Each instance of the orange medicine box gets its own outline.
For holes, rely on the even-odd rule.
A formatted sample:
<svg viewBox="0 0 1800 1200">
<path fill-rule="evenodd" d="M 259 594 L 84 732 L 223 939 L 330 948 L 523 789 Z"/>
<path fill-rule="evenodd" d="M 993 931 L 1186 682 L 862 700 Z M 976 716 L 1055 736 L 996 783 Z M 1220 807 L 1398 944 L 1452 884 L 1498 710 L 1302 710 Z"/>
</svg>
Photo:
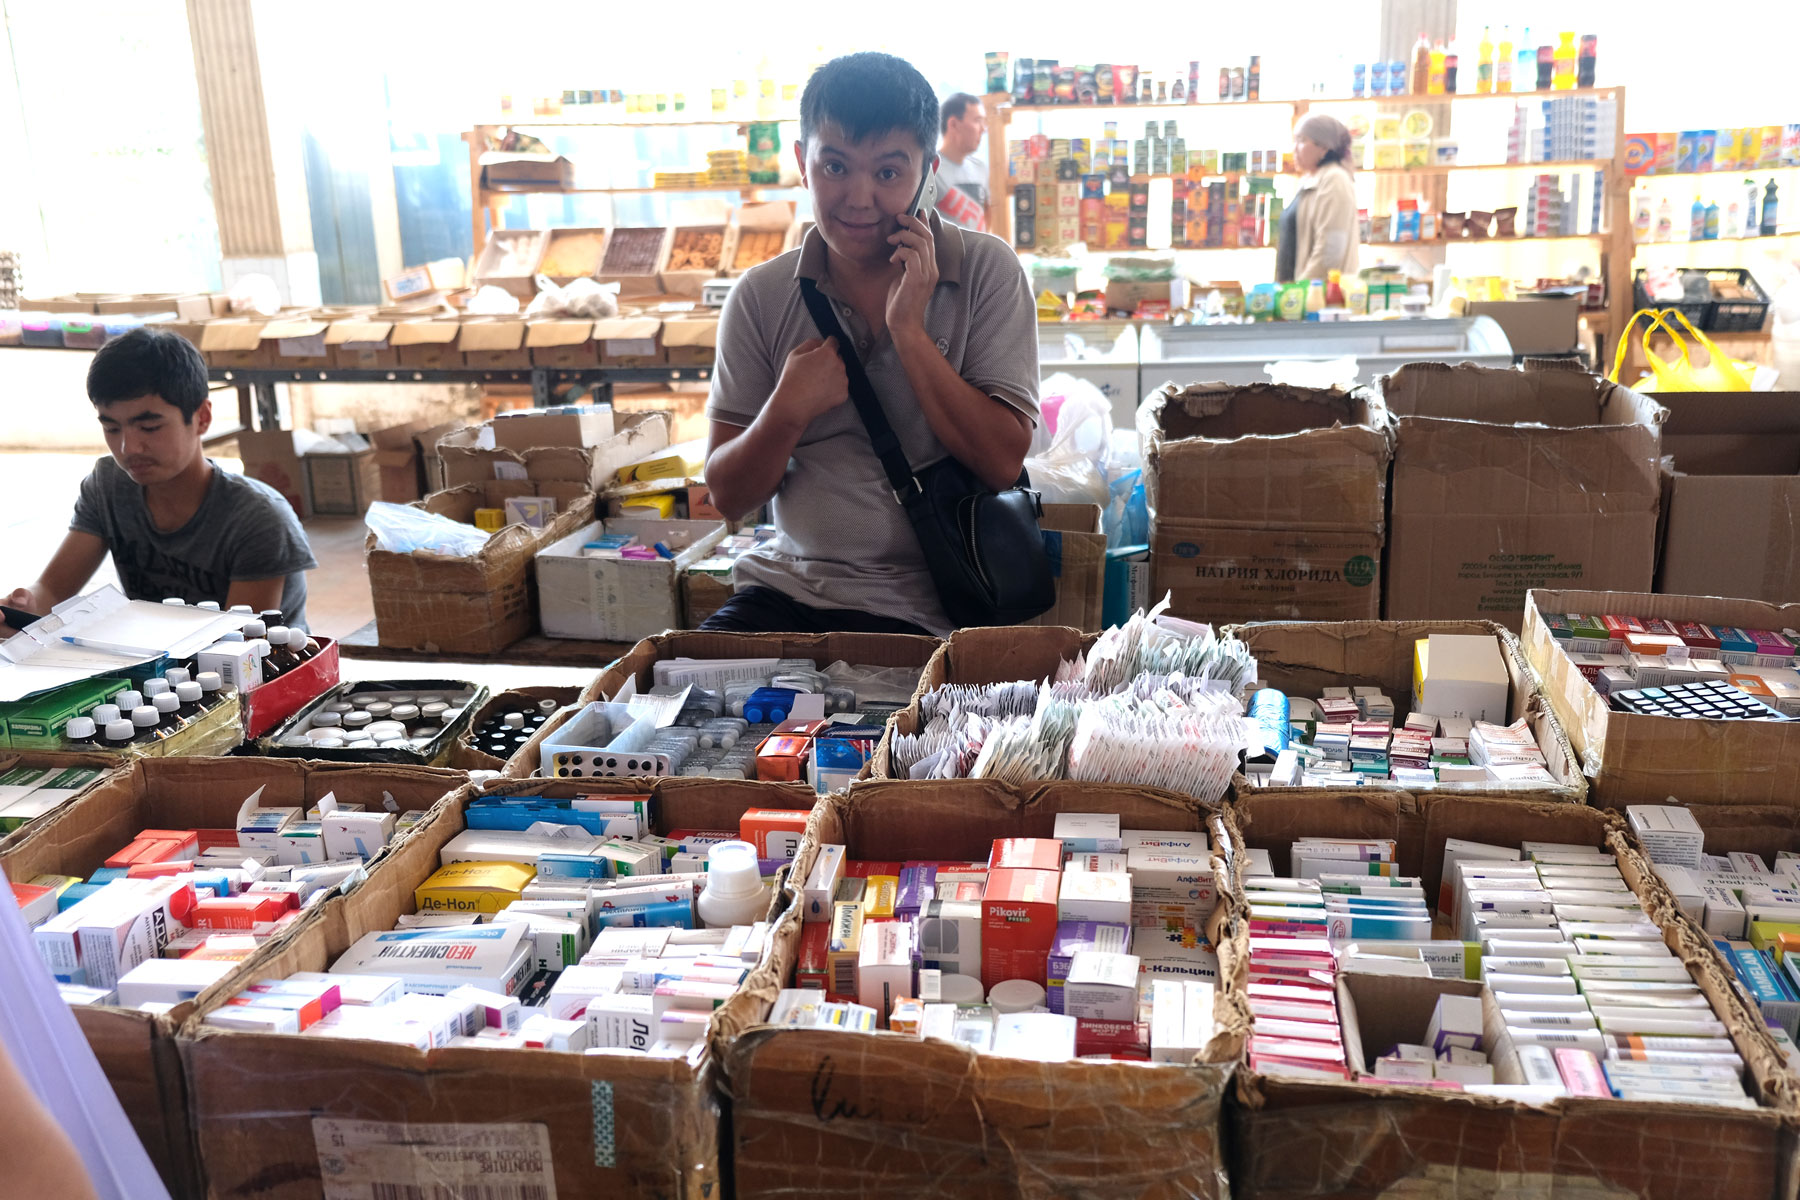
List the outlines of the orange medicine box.
<svg viewBox="0 0 1800 1200">
<path fill-rule="evenodd" d="M 1044 986 L 1046 979 L 1047 956 L 1054 940 L 1057 925 L 1060 872 L 1046 870 L 999 868 L 990 871 L 982 904 L 982 983 L 987 989 L 1007 979 L 1026 979 Z"/>
<path fill-rule="evenodd" d="M 1062 866 L 1062 843 L 1055 839 L 1031 838 L 1004 838 L 993 841 L 989 864 L 990 871 L 1004 868 L 1049 871 L 1060 871 Z"/>
<path fill-rule="evenodd" d="M 795 987 L 802 989 L 830 990 L 830 977 L 829 944 L 831 928 L 828 922 L 811 922 L 803 925 L 797 957 Z"/>
<path fill-rule="evenodd" d="M 209 897 L 196 901 L 188 922 L 195 928 L 222 929 L 249 929 L 260 923 L 276 921 L 287 909 L 295 906 L 295 896 L 290 893 L 257 893 L 226 897 Z"/>
<path fill-rule="evenodd" d="M 804 780 L 807 764 L 810 757 L 811 739 L 806 737 L 771 735 L 759 745 L 756 759 L 757 779 L 772 782 L 799 782 Z"/>
<path fill-rule="evenodd" d="M 796 853 L 807 823 L 808 811 L 799 810 L 748 809 L 740 817 L 739 837 L 755 846 L 759 859 L 776 860 L 791 860 Z"/>
<path fill-rule="evenodd" d="M 142 831 L 125 847 L 104 861 L 104 866 L 112 868 L 129 868 L 140 863 L 164 862 L 184 859 L 192 860 L 198 854 L 198 835 L 192 830 L 147 830 Z"/>
</svg>

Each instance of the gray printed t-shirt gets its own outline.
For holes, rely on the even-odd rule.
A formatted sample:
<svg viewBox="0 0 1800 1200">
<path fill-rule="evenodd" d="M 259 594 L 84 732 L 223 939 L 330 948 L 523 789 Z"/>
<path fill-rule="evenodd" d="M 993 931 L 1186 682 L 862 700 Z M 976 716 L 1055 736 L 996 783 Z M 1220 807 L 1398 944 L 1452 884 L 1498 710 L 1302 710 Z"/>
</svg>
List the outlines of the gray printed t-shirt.
<svg viewBox="0 0 1800 1200">
<path fill-rule="evenodd" d="M 942 636 L 951 631 L 912 527 L 894 496 L 853 404 L 848 401 L 814 420 L 801 436 L 770 508 L 778 536 L 739 560 L 733 577 L 738 588 L 762 584 L 816 608 L 857 610 L 911 622 Z M 733 289 L 721 315 L 716 366 L 707 411 L 709 418 L 743 427 L 751 424 L 774 391 L 789 351 L 819 334 L 805 308 L 797 280 L 812 277 L 831 299 L 914 470 L 947 457 L 918 403 L 889 335 L 876 338 L 830 284 L 825 243 L 815 227 L 800 247 L 748 271 Z M 927 306 L 923 324 L 939 350 L 968 383 L 1037 421 L 1039 384 L 1035 301 L 1022 265 L 1003 240 L 943 223 L 932 214 L 940 280 Z"/>
<path fill-rule="evenodd" d="M 102 458 L 82 483 L 70 528 L 100 537 L 107 545 L 128 598 L 155 601 L 178 595 L 191 603 L 209 600 L 224 604 L 232 582 L 286 577 L 280 608 L 291 626 L 306 629 L 307 570 L 318 566 L 299 520 L 280 494 L 263 482 L 226 471 L 208 459 L 213 470 L 206 495 L 193 517 L 176 531 L 157 530 L 144 499 L 143 490 L 112 457 Z"/>
</svg>

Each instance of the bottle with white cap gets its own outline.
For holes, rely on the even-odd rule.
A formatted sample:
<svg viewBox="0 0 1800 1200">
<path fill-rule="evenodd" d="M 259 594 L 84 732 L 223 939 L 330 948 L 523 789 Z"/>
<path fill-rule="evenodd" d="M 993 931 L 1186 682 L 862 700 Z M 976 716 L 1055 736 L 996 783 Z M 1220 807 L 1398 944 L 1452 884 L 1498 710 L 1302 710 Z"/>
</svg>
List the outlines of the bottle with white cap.
<svg viewBox="0 0 1800 1200">
<path fill-rule="evenodd" d="M 176 714 L 185 721 L 192 720 L 205 711 L 203 703 L 203 688 L 198 682 L 184 681 L 175 685 L 175 694 L 180 704 Z"/>
<path fill-rule="evenodd" d="M 200 601 L 197 607 L 206 610 L 216 612 L 221 611 L 221 606 L 219 602 L 210 600 Z"/>
<path fill-rule="evenodd" d="M 171 735 L 183 727 L 186 723 L 179 715 L 178 711 L 180 704 L 179 698 L 171 691 L 166 690 L 156 694 L 152 699 L 153 707 L 159 716 L 158 729 L 165 736 Z"/>
<path fill-rule="evenodd" d="M 123 714 L 128 715 L 135 708 L 143 704 L 143 698 L 142 693 L 134 689 L 123 689 L 113 695 L 112 702 L 118 706 Z"/>
<path fill-rule="evenodd" d="M 176 606 L 187 607 L 187 601 L 183 598 L 179 597 L 167 597 L 162 600 L 162 604 L 170 606 Z"/>
<path fill-rule="evenodd" d="M 266 683 L 279 676 L 280 671 L 274 667 L 271 661 L 272 647 L 265 637 L 259 636 L 249 639 L 249 643 L 255 650 L 259 658 L 258 677 L 261 683 Z"/>
<path fill-rule="evenodd" d="M 225 691 L 220 673 L 211 671 L 197 673 L 195 680 L 202 692 L 202 702 L 205 706 L 209 707 L 223 695 Z"/>
<path fill-rule="evenodd" d="M 140 705 L 133 708 L 131 714 L 131 722 L 134 728 L 134 735 L 131 740 L 136 743 L 148 743 L 156 741 L 161 736 L 158 727 L 161 721 L 161 715 L 154 705 Z"/>
<path fill-rule="evenodd" d="M 748 842 L 734 840 L 716 843 L 709 849 L 705 888 L 696 899 L 696 912 L 703 925 L 709 928 L 726 928 L 736 925 L 748 926 L 766 917 L 770 902 L 769 894 L 763 884 L 755 847 Z"/>
<path fill-rule="evenodd" d="M 171 683 L 163 678 L 152 678 L 145 681 L 141 688 L 142 693 L 146 700 L 151 700 L 159 694 L 170 691 L 172 687 Z"/>
<path fill-rule="evenodd" d="M 183 682 L 189 681 L 192 677 L 191 669 L 180 667 L 172 667 L 165 670 L 163 677 L 172 688 Z"/>
<path fill-rule="evenodd" d="M 230 606 L 229 612 L 236 614 L 254 615 L 255 611 L 252 607 L 248 605 L 239 604 Z"/>
<path fill-rule="evenodd" d="M 291 632 L 287 626 L 276 625 L 268 629 L 267 638 L 271 646 L 271 653 L 266 667 L 272 665 L 278 674 L 285 674 L 300 664 L 291 647 Z"/>
<path fill-rule="evenodd" d="M 96 724 L 91 717 L 82 716 L 69 719 L 65 726 L 65 738 L 68 749 L 75 751 L 86 751 L 98 748 L 99 744 Z"/>
<path fill-rule="evenodd" d="M 122 715 L 119 705 L 106 703 L 94 707 L 88 714 L 93 720 L 97 728 L 103 731 L 108 723 L 121 719 Z"/>
<path fill-rule="evenodd" d="M 136 734 L 136 728 L 130 719 L 116 719 L 107 723 L 103 730 L 102 747 L 109 750 L 118 750 L 130 744 Z"/>
</svg>

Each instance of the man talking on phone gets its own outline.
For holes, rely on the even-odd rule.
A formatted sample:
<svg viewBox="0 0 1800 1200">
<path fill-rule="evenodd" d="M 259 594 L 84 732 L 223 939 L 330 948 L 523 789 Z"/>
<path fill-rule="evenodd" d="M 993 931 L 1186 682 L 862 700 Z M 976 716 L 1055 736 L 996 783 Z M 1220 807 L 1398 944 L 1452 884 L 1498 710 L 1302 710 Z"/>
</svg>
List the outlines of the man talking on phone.
<svg viewBox="0 0 1800 1200">
<path fill-rule="evenodd" d="M 796 157 L 817 221 L 799 248 L 752 269 L 741 278 L 723 309 L 708 415 L 711 421 L 706 477 L 715 506 L 734 521 L 768 502 L 777 535 L 737 561 L 734 594 L 701 628 L 726 631 L 950 633 L 918 540 L 849 397 L 848 376 L 836 337 L 823 339 L 802 298 L 801 280 L 810 280 L 829 303 L 914 471 L 952 457 L 992 489 L 1010 488 L 1019 477 L 1039 413 L 1036 307 L 1023 267 L 1005 241 L 942 222 L 935 211 L 938 104 L 927 80 L 905 60 L 877 52 L 838 57 L 816 70 L 803 92 Z"/>
</svg>

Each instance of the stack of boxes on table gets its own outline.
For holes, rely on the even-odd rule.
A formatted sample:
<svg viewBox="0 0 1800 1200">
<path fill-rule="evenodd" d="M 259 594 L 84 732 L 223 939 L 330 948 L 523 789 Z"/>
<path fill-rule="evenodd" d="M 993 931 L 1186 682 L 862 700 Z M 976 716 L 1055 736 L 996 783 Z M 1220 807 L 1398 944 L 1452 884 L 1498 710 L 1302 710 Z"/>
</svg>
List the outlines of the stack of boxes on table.
<svg viewBox="0 0 1800 1200">
<path fill-rule="evenodd" d="M 1488 635 L 1434 634 L 1417 642 L 1412 710 L 1396 728 L 1394 702 L 1376 686 L 1325 687 L 1317 700 L 1291 696 L 1270 688 L 1252 694 L 1248 713 L 1261 732 L 1262 753 L 1250 755 L 1244 771 L 1253 784 L 1278 787 L 1310 786 L 1344 788 L 1382 782 L 1415 791 L 1463 785 L 1556 788 L 1543 751 L 1523 719 L 1504 726 L 1510 684 L 1497 639 Z"/>
<path fill-rule="evenodd" d="M 1448 839 L 1437 913 L 1459 941 L 1479 954 L 1481 995 L 1441 994 L 1420 1043 L 1400 1042 L 1373 1053 L 1361 1081 L 1421 1084 L 1535 1101 L 1568 1096 L 1681 1101 L 1755 1107 L 1742 1082 L 1744 1062 L 1704 994 L 1645 913 L 1610 853 L 1587 845 L 1526 842 L 1521 849 Z M 1394 842 L 1383 839 L 1303 839 L 1292 846 L 1293 880 L 1251 875 L 1244 883 L 1251 914 L 1249 996 L 1255 1024 L 1250 1044 L 1251 1068 L 1261 1073 L 1350 1079 L 1336 985 L 1338 973 L 1437 974 L 1429 944 L 1433 921 L 1418 879 L 1395 878 Z"/>
<path fill-rule="evenodd" d="M 1544 621 L 1574 665 L 1615 709 L 1665 715 L 1723 718 L 1800 716 L 1800 670 L 1796 670 L 1796 632 L 1746 629 L 1623 615 L 1545 614 Z M 1718 704 L 1721 689 L 1733 703 Z"/>
<path fill-rule="evenodd" d="M 422 1049 L 467 1045 L 564 1050 L 619 1050 L 678 1057 L 698 1052 L 713 1010 L 730 998 L 765 949 L 768 881 L 797 850 L 807 814 L 802 811 L 747 809 L 737 830 L 676 830 L 656 836 L 648 797 L 598 794 L 568 800 L 493 794 L 471 798 L 465 811 L 466 828 L 441 847 L 441 867 L 415 889 L 416 912 L 402 916 L 395 930 L 368 932 L 324 971 L 259 981 L 205 1018 L 218 1027 L 397 1042 Z"/>
<path fill-rule="evenodd" d="M 39 953 L 69 1004 L 112 1005 L 161 1013 L 196 996 L 296 920 L 301 912 L 361 876 L 364 865 L 423 815 L 323 797 L 313 809 L 258 807 L 260 788 L 240 808 L 236 829 L 145 829 L 86 879 L 45 875 L 11 885 Z"/>
<path fill-rule="evenodd" d="M 1219 966 L 1204 929 L 1217 903 L 1213 869 L 1205 834 L 1121 829 L 1117 815 L 1061 813 L 1051 838 L 1005 838 L 994 841 L 988 862 L 877 862 L 848 860 L 843 845 L 822 845 L 804 885 L 804 918 L 795 988 L 782 991 L 770 1019 L 773 1024 L 895 1033 L 955 1041 L 979 1052 L 1051 1062 L 1082 1058 L 1188 1063 L 1214 1035 L 1213 1000 Z"/>
</svg>

